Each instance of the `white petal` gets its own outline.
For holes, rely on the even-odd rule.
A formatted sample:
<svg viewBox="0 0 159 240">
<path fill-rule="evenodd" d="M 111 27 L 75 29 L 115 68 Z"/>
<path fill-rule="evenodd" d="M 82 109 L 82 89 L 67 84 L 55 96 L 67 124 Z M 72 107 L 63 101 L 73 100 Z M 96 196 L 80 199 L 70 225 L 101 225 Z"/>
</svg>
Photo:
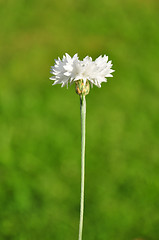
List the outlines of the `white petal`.
<svg viewBox="0 0 159 240">
<path fill-rule="evenodd" d="M 62 87 L 66 85 L 68 88 L 68 83 L 74 83 L 72 82 L 82 79 L 85 85 L 87 80 L 91 82 L 91 87 L 93 87 L 93 84 L 99 87 L 101 87 L 101 83 L 107 81 L 106 77 L 110 77 L 114 76 L 111 73 L 115 72 L 111 68 L 113 64 L 112 65 L 112 61 L 108 61 L 108 56 L 104 55 L 104 57 L 100 56 L 94 61 L 93 62 L 91 57 L 87 56 L 81 61 L 78 58 L 78 54 L 75 54 L 71 59 L 71 56 L 67 53 L 64 54 L 62 60 L 59 58 L 55 61 L 55 65 L 51 66 L 51 70 L 50 73 L 54 76 L 50 77 L 50 80 L 54 80 L 54 85 L 57 84 L 61 84 L 61 88 Z"/>
</svg>

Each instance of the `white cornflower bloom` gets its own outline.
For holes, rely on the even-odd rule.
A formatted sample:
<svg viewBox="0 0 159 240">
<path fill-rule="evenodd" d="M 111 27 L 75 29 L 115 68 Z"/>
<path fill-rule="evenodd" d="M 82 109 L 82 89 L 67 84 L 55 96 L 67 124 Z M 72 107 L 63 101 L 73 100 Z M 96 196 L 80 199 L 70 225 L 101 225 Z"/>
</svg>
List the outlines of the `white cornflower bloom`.
<svg viewBox="0 0 159 240">
<path fill-rule="evenodd" d="M 76 54 L 71 58 L 67 53 L 63 56 L 62 61 L 59 57 L 58 60 L 55 60 L 55 65 L 51 67 L 51 73 L 54 75 L 49 79 L 54 80 L 54 81 L 53 85 L 58 84 L 62 84 L 62 87 L 66 85 L 68 86 L 68 83 L 72 83 L 78 80 L 82 80 L 85 85 L 87 80 L 90 81 L 92 88 L 93 84 L 99 87 L 101 87 L 101 83 L 103 82 L 107 82 L 107 77 L 113 77 L 112 72 L 114 72 L 115 71 L 111 69 L 112 65 L 111 61 L 108 61 L 108 56 L 104 55 L 104 57 L 100 56 L 94 61 L 92 61 L 92 58 L 87 56 L 81 61 L 78 59 L 78 55 Z"/>
</svg>

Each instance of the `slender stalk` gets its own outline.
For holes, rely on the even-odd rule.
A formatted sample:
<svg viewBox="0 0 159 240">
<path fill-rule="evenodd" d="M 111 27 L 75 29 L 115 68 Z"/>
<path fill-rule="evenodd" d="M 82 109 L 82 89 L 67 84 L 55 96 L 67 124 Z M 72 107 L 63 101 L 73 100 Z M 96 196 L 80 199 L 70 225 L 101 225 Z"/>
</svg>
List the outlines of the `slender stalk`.
<svg viewBox="0 0 159 240">
<path fill-rule="evenodd" d="M 85 132 L 86 114 L 86 102 L 85 97 L 84 95 L 80 95 L 80 104 L 81 122 L 81 192 L 80 209 L 80 214 L 79 231 L 79 236 L 78 240 L 82 240 L 83 223 L 84 207 L 84 189 L 85 171 Z"/>
</svg>

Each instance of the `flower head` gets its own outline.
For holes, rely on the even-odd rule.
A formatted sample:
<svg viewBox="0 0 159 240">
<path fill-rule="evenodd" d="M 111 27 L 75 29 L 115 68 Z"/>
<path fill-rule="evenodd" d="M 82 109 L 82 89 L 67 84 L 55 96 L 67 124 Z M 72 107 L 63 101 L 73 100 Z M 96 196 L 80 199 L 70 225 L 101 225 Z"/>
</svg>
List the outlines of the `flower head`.
<svg viewBox="0 0 159 240">
<path fill-rule="evenodd" d="M 99 56 L 94 62 L 91 57 L 86 56 L 81 62 L 80 59 L 79 61 L 77 53 L 71 58 L 67 53 L 63 56 L 62 61 L 59 57 L 55 62 L 55 65 L 51 67 L 51 73 L 54 75 L 49 79 L 54 80 L 54 81 L 53 85 L 57 84 L 61 84 L 62 87 L 66 85 L 68 86 L 68 83 L 72 83 L 79 80 L 83 80 L 84 85 L 85 85 L 87 80 L 91 83 L 92 88 L 93 84 L 99 87 L 101 87 L 101 83 L 103 82 L 107 82 L 107 77 L 113 77 L 112 72 L 114 72 L 115 71 L 111 69 L 112 65 L 111 61 L 108 61 L 108 56 L 104 55 L 105 56 Z"/>
</svg>

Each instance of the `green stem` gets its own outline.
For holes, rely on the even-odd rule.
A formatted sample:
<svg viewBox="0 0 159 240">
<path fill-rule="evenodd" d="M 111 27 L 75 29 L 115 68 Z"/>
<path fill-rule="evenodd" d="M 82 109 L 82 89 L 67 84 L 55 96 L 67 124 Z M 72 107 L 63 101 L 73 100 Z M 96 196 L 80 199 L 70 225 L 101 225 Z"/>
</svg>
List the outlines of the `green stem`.
<svg viewBox="0 0 159 240">
<path fill-rule="evenodd" d="M 85 132 L 86 114 L 86 102 L 85 97 L 84 95 L 80 95 L 80 103 L 81 121 L 81 193 L 80 210 L 80 214 L 79 231 L 79 236 L 78 240 L 82 240 L 83 223 L 84 207 L 84 188 L 85 170 Z"/>
</svg>

